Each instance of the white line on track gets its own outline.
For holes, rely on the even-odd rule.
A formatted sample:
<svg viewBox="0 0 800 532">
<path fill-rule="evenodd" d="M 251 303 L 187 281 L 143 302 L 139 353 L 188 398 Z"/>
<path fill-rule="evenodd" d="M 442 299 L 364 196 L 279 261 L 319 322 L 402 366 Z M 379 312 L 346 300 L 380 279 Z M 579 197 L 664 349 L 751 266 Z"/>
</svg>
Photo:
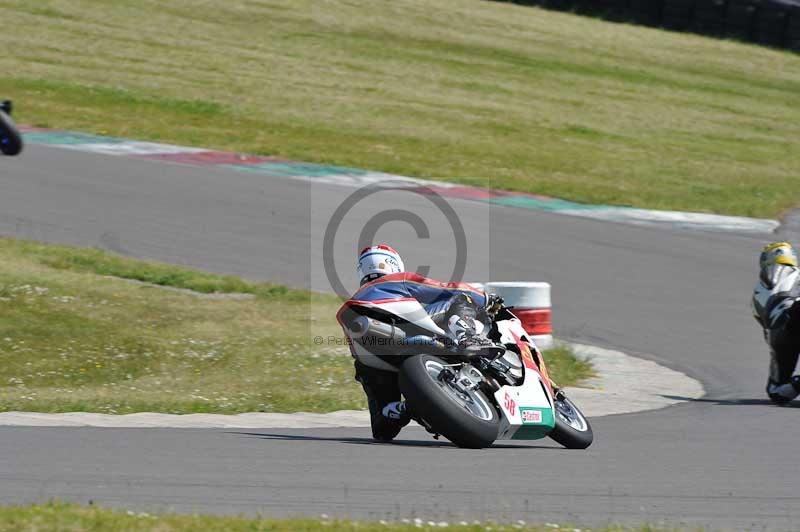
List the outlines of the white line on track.
<svg viewBox="0 0 800 532">
<path fill-rule="evenodd" d="M 572 343 L 577 354 L 590 359 L 598 375 L 587 383 L 588 388 L 568 388 L 567 393 L 588 417 L 594 417 L 662 408 L 704 395 L 703 387 L 699 382 L 683 374 L 653 362 L 612 350 Z M 325 414 L 307 413 L 246 413 L 235 415 L 209 414 L 191 414 L 181 415 L 146 412 L 122 415 L 77 412 L 71 413 L 0 412 L 0 426 L 53 426 L 137 428 L 302 428 L 369 427 L 369 414 L 365 411 L 344 410 Z"/>
</svg>

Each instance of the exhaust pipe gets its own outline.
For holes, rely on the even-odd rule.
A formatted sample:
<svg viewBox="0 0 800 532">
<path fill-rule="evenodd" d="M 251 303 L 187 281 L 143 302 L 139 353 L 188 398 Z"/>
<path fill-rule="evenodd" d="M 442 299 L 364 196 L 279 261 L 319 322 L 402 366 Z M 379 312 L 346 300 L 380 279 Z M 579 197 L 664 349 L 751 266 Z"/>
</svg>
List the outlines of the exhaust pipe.
<svg viewBox="0 0 800 532">
<path fill-rule="evenodd" d="M 378 339 L 382 342 L 392 341 L 400 343 L 406 339 L 406 333 L 401 329 L 394 325 L 364 316 L 359 316 L 351 322 L 348 328 L 349 336 L 354 340 L 359 340 L 363 343 L 369 342 L 371 338 Z"/>
</svg>

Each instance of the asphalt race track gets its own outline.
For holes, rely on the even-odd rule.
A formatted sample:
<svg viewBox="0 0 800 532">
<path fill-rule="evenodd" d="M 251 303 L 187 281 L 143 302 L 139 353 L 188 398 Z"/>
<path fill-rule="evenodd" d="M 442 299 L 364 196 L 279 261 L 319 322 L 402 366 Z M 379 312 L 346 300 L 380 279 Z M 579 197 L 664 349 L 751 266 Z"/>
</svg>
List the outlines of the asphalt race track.
<svg viewBox="0 0 800 532">
<path fill-rule="evenodd" d="M 391 519 L 407 517 L 451 521 L 493 518 L 539 522 L 692 524 L 720 528 L 791 529 L 800 515 L 797 450 L 800 439 L 800 409 L 771 407 L 764 394 L 768 354 L 748 307 L 760 245 L 772 238 L 628 226 L 450 199 L 469 239 L 466 280 L 545 280 L 552 283 L 557 336 L 645 356 L 703 381 L 708 397 L 655 412 L 595 418 L 595 444 L 587 451 L 566 451 L 547 441 L 501 445 L 482 451 L 459 450 L 416 430 L 405 431 L 397 445 L 373 445 L 366 429 L 278 430 L 29 428 L 0 427 L 0 503 L 21 503 L 57 498 L 137 509 L 242 513 L 329 515 Z M 110 249 L 122 253 L 320 289 L 331 289 L 322 270 L 321 235 L 333 211 L 356 189 L 329 184 L 29 146 L 22 157 L 0 159 L 0 234 Z M 446 277 L 454 270 L 453 235 L 433 202 L 408 192 L 392 191 L 382 201 L 368 201 L 342 222 L 334 258 L 345 286 L 353 287 L 355 237 L 368 217 L 386 208 L 412 210 L 430 225 L 430 238 L 419 238 L 407 224 L 391 221 L 377 235 L 392 242 L 411 265 L 431 265 L 431 276 Z"/>
</svg>

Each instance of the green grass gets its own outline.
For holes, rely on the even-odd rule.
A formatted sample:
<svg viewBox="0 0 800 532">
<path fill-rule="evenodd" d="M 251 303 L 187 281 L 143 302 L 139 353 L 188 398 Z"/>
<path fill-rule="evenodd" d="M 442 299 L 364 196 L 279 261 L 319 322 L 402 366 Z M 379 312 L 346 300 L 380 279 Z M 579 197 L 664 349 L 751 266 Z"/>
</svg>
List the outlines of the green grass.
<svg viewBox="0 0 800 532">
<path fill-rule="evenodd" d="M 340 301 L 335 297 L 155 263 L 130 259 L 99 251 L 0 238 L 0 411 L 14 410 L 52 412 L 89 411 L 120 414 L 144 411 L 179 413 L 211 412 L 215 413 L 325 411 L 366 408 L 362 390 L 353 379 L 352 361 L 347 346 L 340 342 L 314 343 L 314 336 L 342 338 L 334 317 Z M 589 364 L 577 362 L 569 351 L 554 351 L 548 359 L 555 380 L 564 386 L 591 375 Z M 214 296 L 215 292 L 251 295 L 248 299 Z"/>
<path fill-rule="evenodd" d="M 58 270 L 63 270 L 124 278 L 157 285 L 190 290 L 207 294 L 216 293 L 236 293 L 256 295 L 263 298 L 296 301 L 308 300 L 310 296 L 309 292 L 269 283 L 259 283 L 249 282 L 238 277 L 218 275 L 161 263 L 132 260 L 96 249 L 89 249 L 50 245 L 16 240 L 12 242 L 14 250 L 22 257 L 33 259 L 40 264 Z"/>
<path fill-rule="evenodd" d="M 474 0 L 436 2 L 429 0 L 231 0 L 224 9 L 209 9 L 200 0 L 38 0 L 9 0 L 0 4 L 0 18 L 10 21 L 0 40 L 13 53 L 0 54 L 0 95 L 17 100 L 21 123 L 257 153 L 533 192 L 580 201 L 773 217 L 800 201 L 800 56 L 745 44 L 614 23 L 533 8 Z"/>
<path fill-rule="evenodd" d="M 251 411 L 324 411 L 363 407 L 362 393 L 353 381 L 351 359 L 345 346 L 314 346 L 311 334 L 341 335 L 333 317 L 339 303 L 336 298 L 165 265 L 122 258 L 97 251 L 0 239 L 0 410 L 57 411 L 91 411 L 113 413 L 152 411 L 179 413 L 205 412 L 232 413 Z M 154 282 L 172 287 L 255 294 L 252 299 L 209 298 L 196 294 L 127 281 L 123 278 Z M 311 323 L 309 315 L 328 316 L 327 321 Z"/>
<path fill-rule="evenodd" d="M 428 532 L 446 530 L 458 532 L 514 532 L 518 531 L 537 532 L 553 531 L 555 526 L 479 524 L 447 523 L 446 527 L 438 523 L 425 521 L 402 523 L 367 522 L 321 519 L 268 519 L 198 515 L 152 515 L 144 512 L 116 511 L 90 506 L 52 502 L 47 504 L 23 506 L 0 506 L 0 531 L 28 532 L 53 531 L 81 532 L 85 531 L 152 532 L 216 531 L 225 532 L 315 532 L 319 531 L 336 532 L 369 531 L 398 532 Z M 635 528 L 611 526 L 591 529 L 597 532 L 653 532 L 661 530 L 645 526 Z M 562 530 L 573 531 L 573 527 L 563 525 Z"/>
<path fill-rule="evenodd" d="M 557 344 L 551 348 L 546 350 L 543 354 L 550 377 L 557 385 L 563 387 L 568 386 L 572 386 L 595 375 L 593 368 L 590 361 L 577 357 L 572 349 L 566 344 Z"/>
</svg>

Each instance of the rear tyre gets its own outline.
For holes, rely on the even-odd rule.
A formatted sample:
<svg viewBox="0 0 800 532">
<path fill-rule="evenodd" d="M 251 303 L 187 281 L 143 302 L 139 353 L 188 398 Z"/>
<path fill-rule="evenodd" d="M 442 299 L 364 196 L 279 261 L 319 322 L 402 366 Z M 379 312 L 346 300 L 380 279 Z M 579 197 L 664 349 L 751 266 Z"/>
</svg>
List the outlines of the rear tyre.
<svg viewBox="0 0 800 532">
<path fill-rule="evenodd" d="M 13 121 L 5 112 L 0 111 L 0 151 L 5 155 L 13 156 L 19 154 L 22 150 L 23 145 L 22 138 Z"/>
<path fill-rule="evenodd" d="M 590 446 L 593 441 L 593 431 L 588 421 L 574 403 L 563 395 L 561 399 L 554 399 L 555 425 L 554 429 L 550 432 L 550 437 L 563 446 L 569 449 L 584 449 Z"/>
<path fill-rule="evenodd" d="M 400 388 L 414 416 L 425 421 L 434 431 L 442 435 L 459 447 L 472 448 L 482 448 L 490 446 L 498 436 L 500 421 L 499 415 L 493 403 L 479 390 L 460 391 L 449 381 L 437 378 L 446 366 L 446 362 L 435 356 L 423 354 L 410 357 L 404 362 L 399 375 Z"/>
</svg>

